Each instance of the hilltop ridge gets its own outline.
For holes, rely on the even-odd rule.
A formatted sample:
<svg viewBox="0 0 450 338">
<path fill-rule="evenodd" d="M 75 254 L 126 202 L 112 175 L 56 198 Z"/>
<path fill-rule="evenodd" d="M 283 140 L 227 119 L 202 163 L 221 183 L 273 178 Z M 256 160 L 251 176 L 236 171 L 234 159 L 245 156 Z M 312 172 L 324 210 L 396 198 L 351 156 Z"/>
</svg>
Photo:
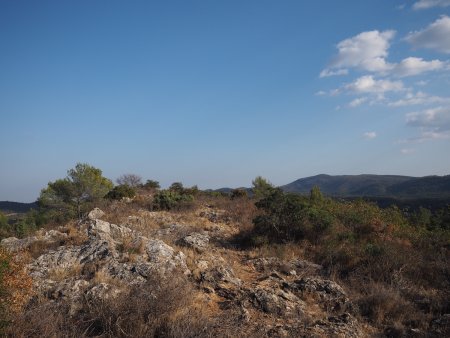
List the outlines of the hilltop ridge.
<svg viewBox="0 0 450 338">
<path fill-rule="evenodd" d="M 450 198 L 450 175 L 442 176 L 434 176 L 416 177 L 396 175 L 375 175 L 371 174 L 351 175 L 331 175 L 322 174 L 318 175 L 299 179 L 280 187 L 285 191 L 305 194 L 309 192 L 314 186 L 318 186 L 322 192 L 329 196 L 346 197 L 381 197 L 404 198 Z"/>
</svg>

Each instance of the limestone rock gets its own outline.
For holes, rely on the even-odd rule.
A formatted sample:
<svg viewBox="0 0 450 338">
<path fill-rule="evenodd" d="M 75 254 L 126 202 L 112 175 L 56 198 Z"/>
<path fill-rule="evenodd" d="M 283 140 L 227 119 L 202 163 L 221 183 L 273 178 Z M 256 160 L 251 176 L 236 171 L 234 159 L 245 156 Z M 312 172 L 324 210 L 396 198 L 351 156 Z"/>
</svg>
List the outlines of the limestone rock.
<svg viewBox="0 0 450 338">
<path fill-rule="evenodd" d="M 259 287 L 251 293 L 252 300 L 254 305 L 261 308 L 264 312 L 272 314 L 284 316 L 289 315 L 297 315 L 303 312 L 305 306 L 303 301 L 293 294 L 289 292 L 284 291 L 278 288 L 265 288 Z"/>
<path fill-rule="evenodd" d="M 15 252 L 26 249 L 30 248 L 33 244 L 37 242 L 41 242 L 49 246 L 53 244 L 59 245 L 59 242 L 63 241 L 67 238 L 67 234 L 55 230 L 43 231 L 41 230 L 36 232 L 36 236 L 27 237 L 22 239 L 20 239 L 13 237 L 6 238 L 1 241 L 0 245 L 6 249 L 11 252 Z"/>
<path fill-rule="evenodd" d="M 86 298 L 90 301 L 98 302 L 99 301 L 117 297 L 121 292 L 120 290 L 111 285 L 103 282 L 97 285 L 96 285 L 86 292 Z"/>
<path fill-rule="evenodd" d="M 210 237 L 206 234 L 205 233 L 201 233 L 195 232 L 197 233 L 192 233 L 185 237 L 180 240 L 180 244 L 194 249 L 198 251 L 199 252 L 203 252 L 208 248 L 209 244 Z"/>
<path fill-rule="evenodd" d="M 95 208 L 89 212 L 87 217 L 88 217 L 89 220 L 95 220 L 99 219 L 105 215 L 105 214 L 102 210 L 98 208 Z"/>
<path fill-rule="evenodd" d="M 319 277 L 307 277 L 299 280 L 295 280 L 294 282 L 290 283 L 285 282 L 283 285 L 286 289 L 295 292 L 308 292 L 318 297 L 320 301 L 326 308 L 334 311 L 338 311 L 347 307 L 351 308 L 352 305 L 349 300 L 344 290 L 336 283 L 330 280 L 323 279 Z"/>
<path fill-rule="evenodd" d="M 186 273 L 190 272 L 189 271 L 186 264 L 186 257 L 182 252 L 176 253 L 173 248 L 165 243 L 161 240 L 155 239 L 149 239 L 145 249 L 147 253 L 150 264 L 149 267 L 151 269 L 158 270 L 163 276 L 166 272 L 170 272 L 177 268 L 182 269 Z"/>
</svg>

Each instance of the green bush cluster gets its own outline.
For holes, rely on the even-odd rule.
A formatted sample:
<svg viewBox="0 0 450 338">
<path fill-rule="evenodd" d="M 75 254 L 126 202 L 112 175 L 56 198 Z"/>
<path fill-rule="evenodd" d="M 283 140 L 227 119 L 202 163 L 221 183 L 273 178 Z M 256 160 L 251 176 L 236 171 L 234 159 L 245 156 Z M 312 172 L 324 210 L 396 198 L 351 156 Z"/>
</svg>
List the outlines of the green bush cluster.
<svg viewBox="0 0 450 338">
<path fill-rule="evenodd" d="M 136 196 L 136 189 L 131 186 L 123 184 L 121 185 L 115 186 L 114 188 L 107 193 L 105 197 L 106 199 L 115 200 L 121 200 L 124 198 L 132 198 Z"/>
<path fill-rule="evenodd" d="M 263 212 L 253 220 L 255 226 L 256 236 L 266 235 L 276 241 L 285 241 L 298 240 L 306 237 L 311 238 L 315 238 L 333 226 L 335 219 L 334 215 L 325 207 L 326 203 L 325 199 L 320 199 L 302 196 L 290 193 L 285 193 L 279 189 L 273 189 L 268 196 L 256 202 L 256 207 Z"/>
<path fill-rule="evenodd" d="M 180 193 L 180 192 L 172 190 L 160 190 L 154 197 L 152 205 L 152 208 L 156 210 L 170 210 L 182 207 L 187 205 L 194 200 L 194 196 L 190 194 L 185 193 L 184 191 Z"/>
<path fill-rule="evenodd" d="M 238 189 L 233 189 L 230 194 L 230 198 L 233 200 L 242 198 L 247 197 L 248 197 L 247 191 L 245 189 L 241 188 L 236 188 Z"/>
<path fill-rule="evenodd" d="M 8 221 L 7 217 L 0 213 L 0 239 L 11 237 L 18 237 L 20 238 L 28 235 L 34 231 L 40 226 L 48 222 L 48 219 L 46 218 L 44 213 L 33 209 L 25 214 L 13 219 Z"/>
</svg>

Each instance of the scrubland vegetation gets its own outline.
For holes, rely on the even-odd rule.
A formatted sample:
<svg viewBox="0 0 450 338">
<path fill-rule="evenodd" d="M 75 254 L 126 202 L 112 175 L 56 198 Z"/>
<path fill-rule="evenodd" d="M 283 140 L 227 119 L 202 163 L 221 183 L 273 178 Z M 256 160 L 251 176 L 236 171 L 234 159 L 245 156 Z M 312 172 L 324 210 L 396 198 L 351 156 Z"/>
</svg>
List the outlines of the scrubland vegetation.
<svg viewBox="0 0 450 338">
<path fill-rule="evenodd" d="M 233 257 L 234 270 L 244 269 L 238 258 L 242 260 L 265 257 L 276 257 L 284 262 L 296 257 L 322 265 L 324 277 L 336 282 L 346 290 L 353 307 L 353 312 L 361 322 L 367 324 L 366 335 L 400 337 L 416 333 L 420 336 L 443 336 L 448 333 L 450 306 L 450 206 L 434 212 L 424 208 L 413 211 L 407 211 L 392 207 L 382 209 L 375 204 L 361 199 L 353 201 L 336 200 L 322 195 L 318 188 L 313 188 L 308 196 L 282 192 L 260 177 L 255 178 L 251 197 L 245 190 L 235 190 L 228 194 L 200 191 L 197 187 L 187 188 L 178 182 L 161 191 L 158 182 L 150 180 L 144 185 L 137 176 L 123 176 L 114 188 L 111 181 L 103 177 L 101 171 L 88 165 L 80 164 L 70 171 L 67 178 L 53 182 L 43 189 L 39 201 L 39 210 L 31 212 L 15 224 L 9 224 L 5 216 L 0 214 L 0 237 L 5 238 L 11 236 L 22 237 L 31 235 L 39 228 L 53 229 L 63 225 L 68 233 L 67 243 L 81 243 L 86 239 L 77 230 L 77 221 L 95 206 L 105 210 L 107 221 L 119 224 L 143 210 L 160 213 L 161 217 L 200 226 L 205 222 L 198 212 L 206 207 L 219 211 L 210 222 L 228 225 L 234 229 L 227 238 L 217 244 L 223 258 Z M 8 336 L 36 336 L 179 337 L 237 336 L 243 332 L 257 337 L 271 334 L 253 329 L 245 332 L 246 323 L 239 318 L 238 311 L 221 312 L 217 309 L 206 309 L 199 306 L 196 298 L 203 285 L 196 283 L 195 267 L 191 276 L 174 277 L 163 283 L 159 278 L 149 278 L 144 287 L 125 287 L 120 295 L 95 304 L 86 300 L 76 316 L 70 316 L 70 304 L 43 302 L 32 296 L 32 283 L 25 270 L 25 264 L 49 248 L 35 246 L 19 254 L 11 254 L 2 249 L 0 253 L 0 330 Z M 139 224 L 138 230 L 146 235 L 161 225 L 153 219 Z M 124 242 L 122 251 L 126 250 L 131 257 L 138 248 Z M 448 320 L 439 331 L 432 331 L 437 320 Z M 188 261 L 195 261 L 196 252 L 186 250 Z"/>
</svg>

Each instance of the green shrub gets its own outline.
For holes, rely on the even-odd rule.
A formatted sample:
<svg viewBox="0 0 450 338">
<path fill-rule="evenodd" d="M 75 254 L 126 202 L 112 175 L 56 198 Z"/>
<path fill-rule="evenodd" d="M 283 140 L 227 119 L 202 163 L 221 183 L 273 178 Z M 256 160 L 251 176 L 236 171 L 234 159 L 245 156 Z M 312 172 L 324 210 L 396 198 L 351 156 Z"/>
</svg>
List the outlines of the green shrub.
<svg viewBox="0 0 450 338">
<path fill-rule="evenodd" d="M 257 216 L 253 221 L 257 234 L 264 234 L 277 241 L 298 239 L 304 236 L 305 232 L 305 227 L 307 219 L 307 202 L 305 198 L 295 194 L 285 194 L 279 189 L 275 189 L 269 196 L 259 201 L 255 204 L 258 209 L 264 211 L 264 214 Z"/>
<path fill-rule="evenodd" d="M 253 196 L 257 199 L 261 199 L 267 197 L 271 194 L 274 189 L 274 187 L 272 183 L 271 183 L 266 179 L 260 176 L 258 176 L 252 181 L 253 189 L 252 187 Z"/>
<path fill-rule="evenodd" d="M 152 180 L 147 180 L 145 184 L 144 183 L 144 188 L 151 189 L 160 189 L 160 183 L 158 181 Z"/>
<path fill-rule="evenodd" d="M 108 193 L 105 197 L 105 198 L 115 200 L 121 200 L 124 198 L 132 198 L 136 196 L 136 190 L 132 186 L 126 185 L 120 185 L 116 186 L 110 191 Z"/>
<path fill-rule="evenodd" d="M 234 189 L 231 191 L 230 198 L 234 200 L 234 199 L 245 198 L 243 197 L 248 197 L 247 191 L 245 189 L 239 188 L 238 189 Z"/>
<path fill-rule="evenodd" d="M 153 209 L 160 210 L 171 210 L 177 207 L 180 207 L 194 200 L 194 196 L 187 194 L 181 194 L 175 191 L 169 190 L 162 190 L 155 195 L 153 201 L 152 205 Z"/>
</svg>

